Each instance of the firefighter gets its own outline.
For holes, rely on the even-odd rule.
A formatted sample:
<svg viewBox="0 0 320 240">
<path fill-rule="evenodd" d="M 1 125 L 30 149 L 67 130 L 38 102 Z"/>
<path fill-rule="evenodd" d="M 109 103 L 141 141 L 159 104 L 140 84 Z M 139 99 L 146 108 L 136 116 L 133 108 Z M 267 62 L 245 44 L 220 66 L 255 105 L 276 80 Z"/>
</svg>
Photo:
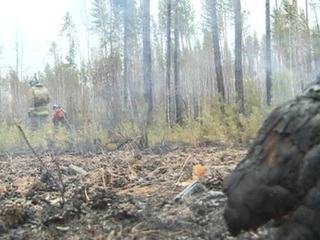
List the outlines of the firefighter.
<svg viewBox="0 0 320 240">
<path fill-rule="evenodd" d="M 62 107 L 57 104 L 54 104 L 53 107 L 54 114 L 53 115 L 52 121 L 56 127 L 61 126 L 68 127 L 67 116 L 67 112 Z"/>
<path fill-rule="evenodd" d="M 36 130 L 44 126 L 47 121 L 49 114 L 49 110 L 47 106 L 47 105 L 50 101 L 50 98 L 49 93 L 46 87 L 42 84 L 35 78 L 29 82 L 30 88 L 28 94 L 28 103 L 29 107 L 28 112 L 28 116 L 30 117 L 31 127 L 32 130 Z"/>
</svg>

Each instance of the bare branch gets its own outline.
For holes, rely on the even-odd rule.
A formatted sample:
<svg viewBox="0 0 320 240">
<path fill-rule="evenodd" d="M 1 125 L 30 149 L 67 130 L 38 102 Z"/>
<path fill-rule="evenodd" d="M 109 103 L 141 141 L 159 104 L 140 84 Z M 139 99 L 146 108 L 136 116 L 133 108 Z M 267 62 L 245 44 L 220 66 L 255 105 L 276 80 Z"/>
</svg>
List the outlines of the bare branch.
<svg viewBox="0 0 320 240">
<path fill-rule="evenodd" d="M 64 196 L 65 190 L 65 186 L 62 180 L 62 177 L 59 162 L 54 159 L 52 155 L 52 158 L 53 160 L 56 165 L 58 177 L 59 180 L 57 180 L 49 170 L 39 155 L 34 149 L 31 145 L 26 136 L 23 130 L 20 125 L 18 125 L 15 121 L 14 123 L 20 131 L 22 135 L 28 146 L 41 164 L 41 173 L 42 171 L 42 167 L 45 171 L 45 174 L 50 178 L 51 178 L 54 183 L 57 187 L 61 195 L 62 203 L 61 201 L 61 205 L 62 207 L 65 201 Z M 59 183 L 60 180 L 60 185 Z"/>
</svg>

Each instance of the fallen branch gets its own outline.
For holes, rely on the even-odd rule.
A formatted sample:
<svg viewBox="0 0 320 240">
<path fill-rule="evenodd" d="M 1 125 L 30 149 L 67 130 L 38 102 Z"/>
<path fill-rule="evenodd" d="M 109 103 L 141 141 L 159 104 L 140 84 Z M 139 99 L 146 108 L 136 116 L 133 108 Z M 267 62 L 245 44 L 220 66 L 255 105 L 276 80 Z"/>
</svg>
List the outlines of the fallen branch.
<svg viewBox="0 0 320 240">
<path fill-rule="evenodd" d="M 26 136 L 23 130 L 20 125 L 18 125 L 15 121 L 14 123 L 17 127 L 21 133 L 28 146 L 41 164 L 40 169 L 41 174 L 43 168 L 45 171 L 45 175 L 52 179 L 52 180 L 57 187 L 61 195 L 62 199 L 62 204 L 64 204 L 64 195 L 65 187 L 62 180 L 62 177 L 59 165 L 56 161 L 56 164 L 58 173 L 58 177 L 61 183 L 61 187 L 60 185 L 58 182 L 58 181 L 49 170 L 39 155 L 34 149 L 31 145 Z"/>
<path fill-rule="evenodd" d="M 182 176 L 183 171 L 190 157 L 190 154 L 186 159 L 180 171 L 178 180 L 177 181 L 173 189 L 174 191 L 176 187 L 178 183 L 179 183 Z"/>
<path fill-rule="evenodd" d="M 40 162 L 41 166 L 42 167 L 40 170 L 42 173 L 42 168 L 43 168 L 44 169 L 50 174 L 48 169 L 37 152 L 34 149 L 29 142 L 23 130 L 20 125 L 18 125 L 15 121 L 14 125 L 15 124 L 22 134 L 22 135 L 28 146 L 31 150 L 38 160 Z"/>
<path fill-rule="evenodd" d="M 54 158 L 54 152 L 51 156 L 52 159 L 56 166 L 58 177 L 58 178 L 60 182 L 61 186 L 59 185 L 58 187 L 61 195 L 62 203 L 61 202 L 62 206 L 65 202 L 65 185 L 63 181 L 60 167 L 60 163 L 59 159 Z M 57 182 L 56 183 L 55 181 L 56 185 L 58 185 Z"/>
</svg>

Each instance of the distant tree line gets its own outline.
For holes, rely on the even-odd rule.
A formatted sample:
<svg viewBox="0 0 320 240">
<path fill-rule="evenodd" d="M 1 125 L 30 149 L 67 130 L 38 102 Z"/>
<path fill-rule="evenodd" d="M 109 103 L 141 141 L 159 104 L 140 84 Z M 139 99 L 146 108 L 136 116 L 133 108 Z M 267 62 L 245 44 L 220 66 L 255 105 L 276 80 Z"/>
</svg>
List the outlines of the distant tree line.
<svg viewBox="0 0 320 240">
<path fill-rule="evenodd" d="M 150 0 L 137 1 L 133 0 L 92 0 L 83 21 L 87 31 L 87 46 L 80 46 L 77 34 L 77 27 L 70 13 L 66 13 L 62 21 L 60 35 L 67 43 L 67 51 L 61 52 L 61 46 L 53 41 L 47 53 L 52 57 L 52 62 L 48 62 L 43 70 L 37 73 L 40 80 L 48 87 L 53 102 L 57 102 L 67 109 L 70 121 L 76 128 L 90 123 L 105 129 L 125 128 L 125 124 L 135 124 L 142 137 L 144 144 L 148 144 L 148 127 L 154 125 L 169 127 L 181 125 L 190 120 L 199 120 L 203 114 L 205 104 L 212 104 L 212 114 L 214 114 L 214 103 L 220 102 L 223 110 L 223 104 L 237 104 L 239 114 L 250 115 L 246 100 L 250 92 L 249 86 L 259 95 L 261 104 L 278 104 L 298 94 L 320 71 L 320 30 L 318 16 L 320 5 L 319 1 L 305 0 L 305 8 L 299 8 L 296 0 L 275 0 L 270 8 L 270 0 L 265 1 L 266 15 L 261 22 L 261 28 L 267 29 L 261 38 L 252 28 L 247 20 L 249 13 L 242 8 L 240 0 L 201 0 L 201 18 L 198 22 L 191 0 L 158 0 L 158 15 L 150 15 Z M 27 97 L 28 81 L 31 76 L 25 75 L 21 66 L 22 47 L 16 45 L 17 63 L 7 74 L 0 77 L 0 121 L 12 122 L 14 118 L 27 118 Z M 80 55 L 81 48 L 87 48 L 87 56 Z M 89 41 L 97 37 L 99 43 L 95 45 Z"/>
</svg>

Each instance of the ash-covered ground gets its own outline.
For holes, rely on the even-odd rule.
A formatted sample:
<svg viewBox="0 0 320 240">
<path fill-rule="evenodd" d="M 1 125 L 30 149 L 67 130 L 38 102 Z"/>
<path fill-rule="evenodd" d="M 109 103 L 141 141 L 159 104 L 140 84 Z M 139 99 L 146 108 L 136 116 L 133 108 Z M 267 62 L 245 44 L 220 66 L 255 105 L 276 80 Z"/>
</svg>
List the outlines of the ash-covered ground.
<svg viewBox="0 0 320 240">
<path fill-rule="evenodd" d="M 41 161 L 35 156 L 13 158 L 9 156 L 0 160 L 0 239 L 142 239 L 272 239 L 272 228 L 267 225 L 261 228 L 256 232 L 243 233 L 236 238 L 231 237 L 226 228 L 223 218 L 223 213 L 225 201 L 224 197 L 209 198 L 206 193 L 195 195 L 188 198 L 182 204 L 173 200 L 186 186 L 182 183 L 192 178 L 193 165 L 202 164 L 206 169 L 205 179 L 203 183 L 209 191 L 221 191 L 221 185 L 226 175 L 231 172 L 239 161 L 244 157 L 246 150 L 227 147 L 207 147 L 205 148 L 185 148 L 160 154 L 130 150 L 125 150 L 108 153 L 88 153 L 84 155 L 58 155 L 50 154 L 41 156 Z"/>
</svg>

